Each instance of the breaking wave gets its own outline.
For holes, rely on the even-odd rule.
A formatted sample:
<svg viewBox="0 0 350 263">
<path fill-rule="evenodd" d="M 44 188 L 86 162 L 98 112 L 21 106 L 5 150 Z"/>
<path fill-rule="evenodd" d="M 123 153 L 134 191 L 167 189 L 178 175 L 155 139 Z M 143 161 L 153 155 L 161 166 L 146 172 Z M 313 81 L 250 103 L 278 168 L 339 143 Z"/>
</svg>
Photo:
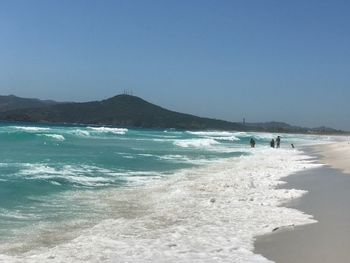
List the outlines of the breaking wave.
<svg viewBox="0 0 350 263">
<path fill-rule="evenodd" d="M 125 128 L 117 128 L 101 127 L 89 127 L 87 128 L 95 132 L 104 133 L 119 134 L 123 135 L 124 134 L 129 130 Z"/>
<path fill-rule="evenodd" d="M 11 127 L 10 125 L 10 128 L 15 128 L 13 129 L 20 130 L 30 132 L 34 132 L 49 131 L 50 129 L 51 128 L 41 127 L 23 126 L 15 126 Z"/>
<path fill-rule="evenodd" d="M 202 147 L 206 147 L 218 144 L 220 143 L 213 139 L 186 139 L 184 140 L 176 140 L 174 143 L 175 145 L 186 148 L 191 147 L 197 147 L 201 148 Z"/>
<path fill-rule="evenodd" d="M 38 134 L 38 136 L 43 136 L 45 137 L 54 139 L 60 141 L 64 141 L 65 139 L 66 138 L 62 135 L 56 134 Z"/>
<path fill-rule="evenodd" d="M 45 228 L 34 235 L 28 235 L 29 240 L 22 240 L 15 244 L 0 244 L 0 261 L 32 263 L 40 261 L 44 262 L 48 259 L 52 262 L 98 262 L 102 259 L 106 262 L 156 262 L 160 261 L 169 262 L 270 262 L 266 259 L 253 253 L 254 236 L 271 232 L 274 228 L 293 224 L 298 225 L 316 222 L 311 216 L 296 210 L 280 206 L 283 202 L 303 195 L 305 191 L 293 189 L 276 189 L 282 178 L 303 169 L 317 167 L 309 158 L 298 151 L 280 149 L 278 156 L 275 150 L 261 149 L 254 155 L 218 161 L 216 163 L 198 168 L 179 171 L 167 180 L 158 180 L 148 185 L 125 189 L 108 189 L 96 192 L 75 192 L 72 198 L 91 202 L 89 208 L 98 211 L 103 207 L 109 213 L 95 225 L 75 232 L 82 227 L 75 222 L 66 222 L 64 226 L 55 226 L 66 230 L 50 233 L 57 235 L 57 239 L 62 241 L 50 248 L 43 249 L 45 242 Z M 21 242 L 34 246 L 24 254 L 10 255 L 5 252 L 21 246 Z M 136 181 L 143 176 L 134 174 Z"/>
</svg>

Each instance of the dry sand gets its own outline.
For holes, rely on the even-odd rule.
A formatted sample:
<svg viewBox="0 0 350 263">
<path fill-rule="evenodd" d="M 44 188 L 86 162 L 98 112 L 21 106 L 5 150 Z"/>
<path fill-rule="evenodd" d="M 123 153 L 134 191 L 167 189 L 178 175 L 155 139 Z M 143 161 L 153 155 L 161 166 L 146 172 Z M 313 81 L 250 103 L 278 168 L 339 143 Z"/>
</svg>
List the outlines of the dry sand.
<svg viewBox="0 0 350 263">
<path fill-rule="evenodd" d="M 321 158 L 321 162 L 330 166 L 336 169 L 338 169 L 344 172 L 345 173 L 350 174 L 350 144 L 349 140 L 342 140 L 344 141 L 340 141 L 333 143 L 321 145 L 316 145 L 318 146 L 313 147 L 315 153 L 319 155 Z"/>
<path fill-rule="evenodd" d="M 287 184 L 281 187 L 288 188 L 304 189 L 310 192 L 301 198 L 289 203 L 287 206 L 303 211 L 314 216 L 318 223 L 290 228 L 284 229 L 280 229 L 269 235 L 258 237 L 255 243 L 255 253 L 261 254 L 269 259 L 278 263 L 339 263 L 350 262 L 350 177 L 345 172 L 350 174 L 350 144 L 344 141 L 325 145 L 321 145 L 308 150 L 320 157 L 322 162 L 329 165 L 319 168 L 305 171 L 287 178 Z"/>
</svg>

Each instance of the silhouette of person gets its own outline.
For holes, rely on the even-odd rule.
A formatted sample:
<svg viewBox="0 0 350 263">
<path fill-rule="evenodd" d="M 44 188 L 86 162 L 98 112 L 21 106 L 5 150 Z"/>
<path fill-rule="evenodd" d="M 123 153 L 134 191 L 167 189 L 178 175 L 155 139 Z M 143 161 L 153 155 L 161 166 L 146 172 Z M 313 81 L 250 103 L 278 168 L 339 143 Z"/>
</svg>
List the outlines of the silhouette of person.
<svg viewBox="0 0 350 263">
<path fill-rule="evenodd" d="M 275 141 L 273 138 L 270 143 L 270 146 L 273 148 L 275 148 Z"/>
<path fill-rule="evenodd" d="M 279 135 L 276 140 L 276 144 L 277 148 L 280 148 L 281 137 Z"/>
<path fill-rule="evenodd" d="M 250 144 L 252 148 L 256 148 L 255 147 L 256 142 L 255 141 L 252 137 L 250 140 Z"/>
<path fill-rule="evenodd" d="M 294 144 L 292 142 L 291 147 L 294 148 L 295 148 Z"/>
</svg>

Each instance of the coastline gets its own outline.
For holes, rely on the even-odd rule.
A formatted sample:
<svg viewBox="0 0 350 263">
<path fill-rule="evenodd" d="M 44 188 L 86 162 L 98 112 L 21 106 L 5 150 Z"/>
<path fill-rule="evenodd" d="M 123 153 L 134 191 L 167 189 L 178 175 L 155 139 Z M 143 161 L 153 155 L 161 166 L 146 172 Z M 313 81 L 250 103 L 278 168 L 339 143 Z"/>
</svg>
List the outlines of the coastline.
<svg viewBox="0 0 350 263">
<path fill-rule="evenodd" d="M 279 149 L 277 156 L 276 149 L 265 148 L 254 149 L 256 154 L 218 160 L 213 164 L 181 172 L 178 176 L 151 185 L 121 190 L 107 189 L 94 195 L 90 192 L 75 193 L 73 198 L 100 200 L 109 207 L 111 216 L 99 222 L 91 228 L 85 229 L 68 242 L 56 243 L 52 247 L 47 247 L 46 235 L 38 233 L 28 235 L 29 239 L 24 241 L 24 245 L 30 244 L 23 253 L 12 253 L 23 248 L 23 239 L 16 245 L 4 248 L 4 252 L 0 257 L 0 262 L 59 262 L 97 262 L 101 261 L 112 262 L 270 262 L 253 252 L 255 235 L 266 233 L 281 225 L 302 224 L 315 222 L 310 216 L 300 211 L 279 206 L 283 200 L 297 199 L 305 192 L 301 190 L 280 190 L 273 187 L 281 183 L 281 179 L 292 173 L 314 166 L 299 150 Z M 66 222 L 63 229 L 55 238 L 62 240 L 61 232 L 66 232 L 72 228 Z"/>
<path fill-rule="evenodd" d="M 317 161 L 326 164 L 323 167 L 310 169 L 297 173 L 286 178 L 287 184 L 281 187 L 291 189 L 304 189 L 309 192 L 300 198 L 292 200 L 283 206 L 296 209 L 312 215 L 319 222 L 318 223 L 286 228 L 281 228 L 269 234 L 257 237 L 255 243 L 255 249 L 254 253 L 260 254 L 269 259 L 277 263 L 298 263 L 307 262 L 311 263 L 322 262 L 350 262 L 350 256 L 348 252 L 350 240 L 350 213 L 348 209 L 348 204 L 350 201 L 350 177 L 346 172 L 349 168 L 350 164 L 346 164 L 346 159 L 342 158 L 342 154 L 346 155 L 350 153 L 350 145 L 344 141 L 327 144 L 314 146 L 304 149 L 306 153 L 316 158 Z"/>
<path fill-rule="evenodd" d="M 195 158 L 196 166 L 174 170 L 169 177 L 152 170 L 140 179 L 140 170 L 130 174 L 126 177 L 132 187 L 113 187 L 76 191 L 76 181 L 90 185 L 112 179 L 107 175 L 120 175 L 102 162 L 93 166 L 87 165 L 60 165 L 57 173 L 56 167 L 49 163 L 44 166 L 36 161 L 17 170 L 27 179 L 29 167 L 34 176 L 55 182 L 62 177 L 75 185 L 73 189 L 65 192 L 49 200 L 54 205 L 52 210 L 56 213 L 57 200 L 63 200 L 59 207 L 70 207 L 81 203 L 88 208 L 88 214 L 80 213 L 79 217 L 56 222 L 48 220 L 40 223 L 35 229 L 34 224 L 25 226 L 16 240 L 0 245 L 0 262 L 36 262 L 49 260 L 53 262 L 98 262 L 102 259 L 106 262 L 159 262 L 159 257 L 168 262 L 271 262 L 261 256 L 253 253 L 255 237 L 274 231 L 282 226 L 299 225 L 314 223 L 313 216 L 296 209 L 291 209 L 280 205 L 290 200 L 296 200 L 306 192 L 301 187 L 293 189 L 278 188 L 289 175 L 320 166 L 301 150 L 284 147 L 277 150 L 263 145 L 254 149 L 248 148 L 248 137 L 255 136 L 267 144 L 272 135 L 268 134 L 250 135 L 241 133 L 195 132 L 176 133 L 169 136 L 170 131 L 132 131 L 116 129 L 91 127 L 71 129 L 40 127 L 7 127 L 12 135 L 21 132 L 30 138 L 38 138 L 38 142 L 54 142 L 51 149 L 56 152 L 59 135 L 64 138 L 62 144 L 74 142 L 85 149 L 86 137 L 108 139 L 106 132 L 113 136 L 109 143 L 115 147 L 126 141 L 129 148 L 135 140 L 139 148 L 138 139 L 149 138 L 150 143 L 136 153 L 123 152 L 119 160 L 122 164 L 125 158 L 141 156 L 142 161 L 150 162 L 150 156 L 156 160 L 160 157 L 174 158 L 168 146 L 173 144 L 173 151 L 191 150 L 195 155 L 202 154 L 203 148 L 215 152 L 216 159 L 202 158 L 206 161 L 199 165 L 201 159 Z M 288 140 L 311 143 L 323 139 L 318 139 L 300 136 L 289 136 Z M 161 155 L 147 151 L 156 145 L 166 146 L 167 151 Z M 151 183 L 143 184 L 141 180 L 149 175 L 158 176 L 149 178 Z M 236 146 L 232 147 L 232 139 L 242 136 Z M 79 173 L 83 170 L 89 172 L 73 178 L 69 175 Z M 233 154 L 231 158 L 218 158 L 226 155 L 228 151 Z M 107 212 L 100 215 L 93 216 L 93 211 Z M 187 157 L 187 155 L 176 155 L 176 159 Z M 100 171 L 100 177 L 90 176 Z M 224 137 L 228 142 L 217 142 Z M 97 151 L 94 146 L 93 155 Z"/>
</svg>

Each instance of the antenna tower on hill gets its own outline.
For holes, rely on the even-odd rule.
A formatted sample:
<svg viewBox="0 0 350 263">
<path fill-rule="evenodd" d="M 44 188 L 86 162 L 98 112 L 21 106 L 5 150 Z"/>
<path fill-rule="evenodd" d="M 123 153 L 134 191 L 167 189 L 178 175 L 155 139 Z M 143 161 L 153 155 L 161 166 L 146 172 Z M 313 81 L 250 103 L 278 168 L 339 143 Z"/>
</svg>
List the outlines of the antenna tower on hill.
<svg viewBox="0 0 350 263">
<path fill-rule="evenodd" d="M 126 95 L 133 96 L 133 91 L 132 90 L 124 89 L 123 91 L 123 95 Z"/>
</svg>

